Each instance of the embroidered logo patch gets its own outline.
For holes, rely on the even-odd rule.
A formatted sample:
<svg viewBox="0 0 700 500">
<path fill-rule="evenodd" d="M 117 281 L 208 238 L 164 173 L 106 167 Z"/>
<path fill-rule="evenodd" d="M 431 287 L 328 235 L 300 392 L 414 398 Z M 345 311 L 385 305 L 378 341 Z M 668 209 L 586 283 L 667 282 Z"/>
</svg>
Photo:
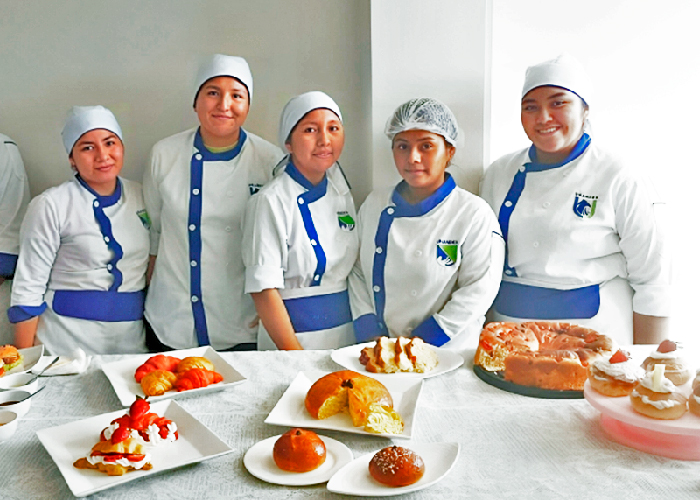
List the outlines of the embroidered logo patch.
<svg viewBox="0 0 700 500">
<path fill-rule="evenodd" d="M 437 263 L 445 267 L 454 266 L 458 259 L 458 242 L 455 240 L 444 240 L 440 239 L 437 243 Z"/>
<path fill-rule="evenodd" d="M 136 212 L 137 215 L 146 229 L 149 230 L 151 226 L 151 221 L 150 217 L 148 213 L 145 209 L 143 209 Z"/>
<path fill-rule="evenodd" d="M 595 212 L 598 196 L 588 195 L 584 195 L 580 193 L 575 193 L 575 198 L 573 206 L 573 210 L 576 215 L 581 218 L 592 218 Z"/>
<path fill-rule="evenodd" d="M 337 212 L 338 218 L 339 226 L 342 230 L 347 231 L 352 231 L 355 226 L 355 221 L 349 213 L 345 211 Z"/>
<path fill-rule="evenodd" d="M 251 196 L 257 193 L 263 186 L 262 184 L 251 183 L 250 185 L 249 183 L 249 191 Z"/>
</svg>

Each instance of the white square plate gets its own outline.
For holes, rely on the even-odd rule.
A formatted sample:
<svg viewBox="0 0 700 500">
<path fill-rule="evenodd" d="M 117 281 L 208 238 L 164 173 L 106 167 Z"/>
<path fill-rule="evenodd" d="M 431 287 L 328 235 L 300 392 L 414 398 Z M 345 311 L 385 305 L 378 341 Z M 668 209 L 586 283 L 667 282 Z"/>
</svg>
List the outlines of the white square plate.
<svg viewBox="0 0 700 500">
<path fill-rule="evenodd" d="M 311 372 L 300 372 L 290 385 L 266 419 L 265 423 L 277 425 L 335 430 L 356 434 L 410 439 L 415 421 L 415 410 L 422 388 L 423 378 L 409 380 L 401 379 L 382 381 L 391 394 L 394 404 L 394 408 L 401 416 L 404 422 L 404 429 L 402 434 L 376 434 L 365 431 L 363 427 L 354 427 L 350 416 L 344 412 L 322 420 L 315 419 L 307 411 L 304 404 L 305 397 L 309 389 L 314 382 L 330 372 L 315 371 Z"/>
<path fill-rule="evenodd" d="M 334 350 L 331 353 L 332 360 L 338 364 L 346 368 L 380 380 L 383 384 L 388 379 L 396 378 L 413 379 L 434 377 L 448 372 L 454 370 L 464 364 L 464 360 L 462 356 L 451 350 L 432 347 L 438 356 L 438 364 L 433 370 L 424 373 L 408 372 L 384 373 L 374 373 L 367 371 L 365 366 L 361 364 L 359 360 L 362 348 L 375 346 L 375 342 L 369 343 L 357 344 Z"/>
<path fill-rule="evenodd" d="M 424 476 L 414 484 L 403 487 L 392 487 L 381 484 L 372 478 L 369 472 L 369 463 L 376 452 L 370 453 L 357 458 L 341 469 L 331 478 L 327 485 L 328 490 L 336 493 L 360 496 L 371 496 L 378 497 L 400 495 L 424 489 L 438 482 L 446 476 L 458 461 L 460 443 L 411 443 L 408 447 L 423 459 L 425 466 Z"/>
<path fill-rule="evenodd" d="M 246 378 L 237 371 L 229 364 L 212 348 L 207 346 L 183 350 L 170 351 L 162 354 L 182 358 L 192 356 L 205 357 L 214 364 L 215 370 L 223 376 L 223 381 L 206 387 L 180 392 L 176 390 L 169 391 L 161 396 L 150 396 L 148 401 L 152 403 L 163 399 L 188 397 L 208 392 L 223 390 L 246 380 Z M 109 380 L 116 394 L 124 407 L 129 407 L 138 396 L 145 397 L 140 384 L 135 380 L 134 375 L 137 368 L 155 354 L 144 354 L 131 356 L 120 361 L 104 364 L 101 368 Z"/>
<path fill-rule="evenodd" d="M 181 407 L 174 401 L 165 401 L 151 405 L 151 411 L 172 420 L 178 427 L 179 439 L 172 443 L 144 447 L 151 456 L 152 469 L 147 471 L 142 470 L 129 472 L 121 476 L 110 476 L 95 470 L 78 469 L 73 466 L 74 461 L 89 454 L 94 444 L 98 441 L 101 430 L 109 425 L 111 421 L 123 415 L 124 410 L 101 415 L 51 428 L 37 430 L 37 436 L 58 467 L 68 486 L 76 497 L 82 497 L 140 478 L 185 465 L 195 463 L 234 451 L 205 426 Z"/>
</svg>

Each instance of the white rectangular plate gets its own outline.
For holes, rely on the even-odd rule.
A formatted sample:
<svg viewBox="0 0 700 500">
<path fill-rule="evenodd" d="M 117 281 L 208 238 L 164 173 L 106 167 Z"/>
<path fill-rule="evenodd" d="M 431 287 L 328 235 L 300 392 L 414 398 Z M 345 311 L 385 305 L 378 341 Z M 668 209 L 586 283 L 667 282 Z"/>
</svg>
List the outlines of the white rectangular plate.
<svg viewBox="0 0 700 500">
<path fill-rule="evenodd" d="M 403 487 L 392 487 L 381 484 L 372 478 L 368 470 L 369 463 L 376 452 L 370 453 L 357 458 L 341 469 L 331 478 L 327 485 L 328 490 L 337 493 L 350 495 L 380 497 L 406 494 L 426 488 L 442 480 L 454 466 L 459 456 L 459 443 L 412 443 L 407 447 L 419 455 L 424 460 L 425 470 L 423 477 L 414 484 Z"/>
<path fill-rule="evenodd" d="M 424 373 L 408 372 L 384 373 L 374 373 L 367 371 L 366 367 L 360 363 L 359 358 L 363 348 L 375 346 L 375 342 L 357 344 L 334 350 L 331 353 L 331 358 L 338 364 L 346 368 L 380 380 L 383 384 L 386 380 L 393 378 L 402 378 L 406 379 L 427 378 L 438 376 L 456 369 L 464 364 L 464 358 L 455 352 L 450 350 L 433 347 L 438 357 L 438 364 L 433 370 Z"/>
<path fill-rule="evenodd" d="M 247 379 L 225 361 L 213 348 L 206 346 L 190 349 L 165 352 L 166 355 L 181 358 L 192 356 L 205 357 L 213 363 L 215 370 L 223 376 L 223 381 L 206 387 L 180 392 L 176 390 L 169 391 L 161 396 L 149 396 L 149 403 L 170 398 L 182 398 L 225 389 L 242 382 Z M 124 407 L 130 406 L 137 396 L 145 397 L 140 384 L 136 382 L 134 375 L 137 368 L 155 354 L 144 354 L 131 356 L 120 361 L 104 364 L 101 368 L 109 380 L 116 394 Z"/>
<path fill-rule="evenodd" d="M 401 435 L 368 433 L 363 427 L 354 427 L 350 416 L 346 413 L 337 414 L 327 419 L 319 420 L 312 417 L 305 408 L 304 401 L 308 390 L 315 381 L 329 372 L 313 371 L 311 372 L 300 372 L 290 385 L 266 419 L 265 423 L 277 425 L 335 430 L 357 434 L 410 439 L 415 421 L 415 410 L 422 387 L 423 379 L 419 378 L 411 380 L 399 379 L 383 382 L 391 394 L 394 404 L 394 408 L 401 416 L 404 422 L 404 430 Z"/>
<path fill-rule="evenodd" d="M 72 466 L 74 461 L 89 454 L 94 444 L 98 441 L 101 430 L 109 425 L 111 421 L 123 415 L 125 410 L 105 414 L 51 428 L 37 430 L 37 436 L 58 467 L 68 486 L 76 497 L 82 497 L 140 478 L 229 453 L 233 450 L 206 427 L 181 407 L 174 401 L 165 401 L 151 405 L 151 411 L 166 417 L 177 424 L 180 439 L 172 443 L 162 443 L 156 446 L 147 445 L 144 447 L 151 456 L 152 469 L 147 471 L 133 471 L 120 476 L 110 476 L 95 470 L 78 469 Z"/>
</svg>

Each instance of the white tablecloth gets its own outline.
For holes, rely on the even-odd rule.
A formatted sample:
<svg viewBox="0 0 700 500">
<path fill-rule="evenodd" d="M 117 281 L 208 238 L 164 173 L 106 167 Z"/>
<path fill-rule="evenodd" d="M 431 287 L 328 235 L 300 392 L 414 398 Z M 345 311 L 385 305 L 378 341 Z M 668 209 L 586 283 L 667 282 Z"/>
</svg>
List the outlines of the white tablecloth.
<svg viewBox="0 0 700 500">
<path fill-rule="evenodd" d="M 485 384 L 474 375 L 469 359 L 462 367 L 446 375 L 426 380 L 417 408 L 414 442 L 461 442 L 461 453 L 457 465 L 444 480 L 425 490 L 404 496 L 411 499 L 559 499 L 563 498 L 668 499 L 700 499 L 700 462 L 684 462 L 646 454 L 609 441 L 600 426 L 599 413 L 584 400 L 543 400 L 511 394 Z M 314 369 L 332 371 L 340 369 L 325 351 L 221 353 L 223 357 L 249 380 L 225 391 L 179 400 L 180 404 L 232 447 L 234 452 L 205 462 L 144 478 L 99 493 L 90 498 L 126 500 L 268 498 L 281 499 L 342 498 L 325 490 L 325 485 L 289 487 L 268 484 L 248 474 L 242 458 L 249 447 L 261 440 L 288 430 L 262 422 L 299 371 Z M 13 439 L 0 444 L 0 500 L 15 500 L 73 498 L 61 474 L 37 438 L 37 430 L 121 409 L 120 403 L 100 367 L 101 363 L 119 360 L 120 356 L 95 357 L 86 374 L 41 379 L 47 387 L 34 401 Z M 386 438 L 327 431 L 320 432 L 345 443 L 357 457 L 391 444 Z M 410 441 L 397 440 L 397 444 L 410 445 Z"/>
</svg>

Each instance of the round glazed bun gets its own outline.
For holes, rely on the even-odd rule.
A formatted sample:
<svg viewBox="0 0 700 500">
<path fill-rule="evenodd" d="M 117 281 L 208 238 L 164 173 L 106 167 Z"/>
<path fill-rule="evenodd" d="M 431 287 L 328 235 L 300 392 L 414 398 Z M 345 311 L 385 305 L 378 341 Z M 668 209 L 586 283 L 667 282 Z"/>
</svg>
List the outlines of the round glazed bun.
<svg viewBox="0 0 700 500">
<path fill-rule="evenodd" d="M 315 432 L 298 428 L 294 428 L 281 436 L 275 443 L 273 450 L 273 458 L 277 466 L 283 470 L 293 472 L 307 472 L 316 469 L 325 462 L 326 456 L 326 449 L 324 443 Z"/>
<path fill-rule="evenodd" d="M 418 481 L 423 475 L 425 470 L 425 466 L 421 457 L 414 452 L 406 448 L 393 446 L 382 449 L 376 453 L 369 463 L 369 471 L 371 476 L 377 481 L 385 485 L 393 487 L 400 487 L 409 485 Z"/>
</svg>

